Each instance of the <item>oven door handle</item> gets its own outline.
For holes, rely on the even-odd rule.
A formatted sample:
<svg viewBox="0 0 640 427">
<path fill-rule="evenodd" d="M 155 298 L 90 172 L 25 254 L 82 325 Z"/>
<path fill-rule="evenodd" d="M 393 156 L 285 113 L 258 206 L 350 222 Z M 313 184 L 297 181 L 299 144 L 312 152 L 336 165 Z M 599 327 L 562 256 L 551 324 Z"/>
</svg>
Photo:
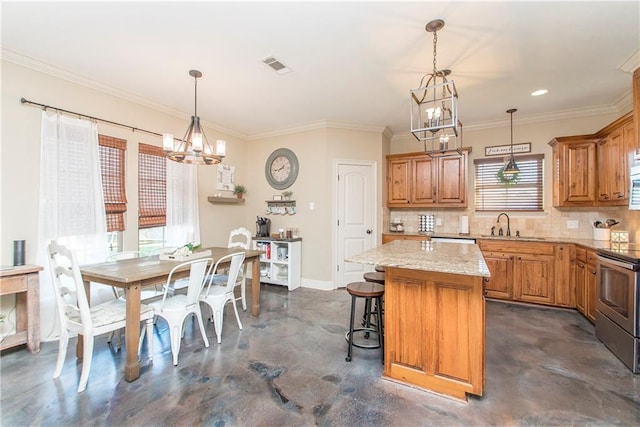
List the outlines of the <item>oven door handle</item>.
<svg viewBox="0 0 640 427">
<path fill-rule="evenodd" d="M 600 263 L 612 264 L 619 267 L 629 270 L 634 271 L 634 264 L 612 259 L 610 258 L 599 255 L 597 255 L 598 259 Z"/>
</svg>

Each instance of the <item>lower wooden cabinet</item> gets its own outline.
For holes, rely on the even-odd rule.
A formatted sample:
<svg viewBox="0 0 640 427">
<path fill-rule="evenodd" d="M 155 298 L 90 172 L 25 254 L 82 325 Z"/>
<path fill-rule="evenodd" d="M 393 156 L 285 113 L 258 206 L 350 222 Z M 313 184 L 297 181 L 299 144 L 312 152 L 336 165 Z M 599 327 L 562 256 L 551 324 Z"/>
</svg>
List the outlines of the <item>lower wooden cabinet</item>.
<svg viewBox="0 0 640 427">
<path fill-rule="evenodd" d="M 491 274 L 491 278 L 485 279 L 484 288 L 486 297 L 552 305 L 556 305 L 555 296 L 556 273 L 555 264 L 555 244 L 523 241 L 519 242 L 500 240 L 479 240 L 479 245 Z"/>
<path fill-rule="evenodd" d="M 576 306 L 577 310 L 593 323 L 595 323 L 596 283 L 596 276 L 597 272 L 596 259 L 596 255 L 595 251 L 590 250 L 580 247 L 576 247 L 576 260 L 574 264 L 574 277 L 576 300 Z"/>
</svg>

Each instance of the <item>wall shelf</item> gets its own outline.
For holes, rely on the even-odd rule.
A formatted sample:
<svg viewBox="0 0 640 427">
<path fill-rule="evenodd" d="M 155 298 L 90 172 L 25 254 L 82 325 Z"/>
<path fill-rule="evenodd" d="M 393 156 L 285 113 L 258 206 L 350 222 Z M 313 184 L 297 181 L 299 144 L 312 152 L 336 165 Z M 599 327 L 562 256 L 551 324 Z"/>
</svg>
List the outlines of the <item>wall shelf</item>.
<svg viewBox="0 0 640 427">
<path fill-rule="evenodd" d="M 267 214 L 286 215 L 296 215 L 296 200 L 266 200 L 267 206 Z"/>
<path fill-rule="evenodd" d="M 230 197 L 208 197 L 208 201 L 213 204 L 242 204 L 246 203 L 244 198 Z"/>
</svg>

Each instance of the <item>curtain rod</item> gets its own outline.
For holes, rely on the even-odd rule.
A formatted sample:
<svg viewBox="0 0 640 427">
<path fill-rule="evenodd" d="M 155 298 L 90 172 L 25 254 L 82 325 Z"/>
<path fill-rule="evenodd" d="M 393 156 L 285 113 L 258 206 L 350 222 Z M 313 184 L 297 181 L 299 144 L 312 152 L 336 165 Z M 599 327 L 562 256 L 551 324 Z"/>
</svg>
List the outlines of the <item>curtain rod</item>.
<svg viewBox="0 0 640 427">
<path fill-rule="evenodd" d="M 141 132 L 157 136 L 162 137 L 163 135 L 159 133 L 115 122 L 79 113 L 48 105 L 42 104 L 28 100 L 23 97 L 20 101 L 24 104 L 28 104 L 37 106 L 41 107 L 45 110 L 50 109 L 54 110 L 58 112 L 66 113 L 71 115 L 78 116 L 78 118 L 84 118 L 93 120 L 104 123 L 122 127 L 131 129 L 134 132 L 138 131 Z M 174 139 L 182 141 L 181 139 L 176 138 Z"/>
</svg>

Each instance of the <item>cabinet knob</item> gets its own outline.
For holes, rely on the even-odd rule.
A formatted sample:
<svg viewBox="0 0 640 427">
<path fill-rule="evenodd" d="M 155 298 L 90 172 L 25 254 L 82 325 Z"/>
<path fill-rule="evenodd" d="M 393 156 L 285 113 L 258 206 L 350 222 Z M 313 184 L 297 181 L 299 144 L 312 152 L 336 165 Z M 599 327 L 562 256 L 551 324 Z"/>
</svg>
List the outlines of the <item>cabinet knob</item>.
<svg viewBox="0 0 640 427">
<path fill-rule="evenodd" d="M 518 260 L 522 260 L 522 257 L 518 257 Z"/>
<path fill-rule="evenodd" d="M 597 272 L 596 270 L 592 270 L 591 272 L 594 276 L 595 274 L 596 276 Z"/>
<path fill-rule="evenodd" d="M 484 277 L 483 280 L 486 284 L 487 283 L 491 280 L 487 277 Z"/>
<path fill-rule="evenodd" d="M 372 234 L 372 231 L 374 230 L 368 229 L 366 231 L 367 234 Z"/>
</svg>

